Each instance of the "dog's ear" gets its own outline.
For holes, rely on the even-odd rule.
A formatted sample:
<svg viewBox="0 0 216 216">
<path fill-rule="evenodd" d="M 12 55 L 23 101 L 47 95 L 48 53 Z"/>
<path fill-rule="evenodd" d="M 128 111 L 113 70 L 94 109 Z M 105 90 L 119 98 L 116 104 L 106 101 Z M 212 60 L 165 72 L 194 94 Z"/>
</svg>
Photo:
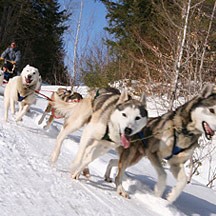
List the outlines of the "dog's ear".
<svg viewBox="0 0 216 216">
<path fill-rule="evenodd" d="M 147 106 L 146 103 L 146 96 L 144 92 L 143 92 L 140 98 L 140 102 L 146 107 Z"/>
<path fill-rule="evenodd" d="M 118 101 L 117 104 L 120 104 L 128 100 L 129 100 L 129 96 L 127 90 L 125 89 L 123 89 L 120 96 Z"/>
<path fill-rule="evenodd" d="M 201 97 L 206 98 L 214 92 L 216 92 L 216 88 L 211 84 L 207 84 L 206 87 L 205 85 L 200 94 Z"/>
</svg>

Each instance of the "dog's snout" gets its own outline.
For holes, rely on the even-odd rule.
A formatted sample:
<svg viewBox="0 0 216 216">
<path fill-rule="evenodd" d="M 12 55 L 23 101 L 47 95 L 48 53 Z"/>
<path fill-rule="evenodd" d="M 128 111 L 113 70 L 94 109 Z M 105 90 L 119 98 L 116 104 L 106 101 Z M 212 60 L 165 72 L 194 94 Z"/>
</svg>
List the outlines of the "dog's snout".
<svg viewBox="0 0 216 216">
<path fill-rule="evenodd" d="M 29 75 L 27 77 L 28 79 L 32 79 L 30 78 L 33 76 Z"/>
<path fill-rule="evenodd" d="M 128 136 L 132 133 L 132 129 L 128 127 L 126 127 L 124 131 L 125 135 L 129 135 Z"/>
</svg>

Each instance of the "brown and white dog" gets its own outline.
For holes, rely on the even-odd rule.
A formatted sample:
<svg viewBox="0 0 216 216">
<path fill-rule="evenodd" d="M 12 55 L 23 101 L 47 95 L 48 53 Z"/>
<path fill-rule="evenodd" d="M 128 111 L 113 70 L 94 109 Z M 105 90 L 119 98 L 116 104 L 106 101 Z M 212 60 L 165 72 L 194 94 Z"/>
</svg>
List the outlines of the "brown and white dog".
<svg viewBox="0 0 216 216">
<path fill-rule="evenodd" d="M 71 90 L 67 90 L 67 88 L 65 88 L 59 87 L 56 92 L 53 92 L 50 99 L 51 99 L 48 103 L 47 107 L 46 108 L 39 121 L 38 120 L 38 124 L 41 124 L 44 120 L 45 116 L 50 113 L 50 116 L 46 124 L 43 128 L 45 129 L 49 129 L 49 128 L 52 123 L 55 117 L 56 118 L 63 118 L 64 116 L 64 115 L 60 113 L 54 108 L 52 104 L 53 104 L 54 98 L 54 94 L 57 94 L 59 98 L 60 99 L 65 102 L 74 102 L 74 103 L 78 102 L 82 99 L 83 99 L 82 95 L 77 92 L 72 92 Z"/>
</svg>

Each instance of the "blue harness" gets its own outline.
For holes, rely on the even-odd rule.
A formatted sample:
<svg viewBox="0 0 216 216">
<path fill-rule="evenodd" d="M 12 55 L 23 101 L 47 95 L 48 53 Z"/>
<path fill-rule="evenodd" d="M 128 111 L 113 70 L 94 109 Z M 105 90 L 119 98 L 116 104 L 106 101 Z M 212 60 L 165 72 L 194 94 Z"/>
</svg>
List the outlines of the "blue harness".
<svg viewBox="0 0 216 216">
<path fill-rule="evenodd" d="M 165 158 L 167 160 L 171 159 L 174 155 L 177 155 L 186 149 L 179 148 L 181 147 L 176 146 L 177 140 L 176 130 L 174 130 L 174 142 L 172 151 L 171 155 Z"/>
<path fill-rule="evenodd" d="M 18 93 L 18 101 L 21 102 L 27 97 L 27 95 L 25 96 L 21 96 L 19 92 Z"/>
<path fill-rule="evenodd" d="M 145 139 L 143 131 L 138 132 L 137 134 L 141 140 L 145 148 L 147 148 L 147 140 Z"/>
<path fill-rule="evenodd" d="M 169 156 L 164 159 L 168 160 L 170 159 L 175 155 L 177 155 L 185 150 L 186 149 L 179 148 L 181 147 L 176 146 L 177 140 L 176 130 L 175 129 L 174 136 L 174 142 L 172 151 L 170 156 Z M 147 148 L 147 139 L 145 139 L 143 131 L 138 132 L 137 134 L 141 140 L 145 148 Z"/>
</svg>

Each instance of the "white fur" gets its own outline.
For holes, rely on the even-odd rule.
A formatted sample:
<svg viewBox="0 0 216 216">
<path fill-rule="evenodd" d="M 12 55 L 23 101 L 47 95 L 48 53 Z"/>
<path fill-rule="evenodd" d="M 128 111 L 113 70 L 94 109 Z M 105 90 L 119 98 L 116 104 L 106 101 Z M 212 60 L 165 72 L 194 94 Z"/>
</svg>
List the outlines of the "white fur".
<svg viewBox="0 0 216 216">
<path fill-rule="evenodd" d="M 77 130 L 85 125 L 91 116 L 92 114 L 92 99 L 90 98 L 86 98 L 82 99 L 79 103 L 68 103 L 59 99 L 60 98 L 56 97 L 54 99 L 54 106 L 59 112 L 65 116 L 68 116 L 65 119 L 64 125 L 61 130 L 57 137 L 55 147 L 52 153 L 51 158 L 51 162 L 54 163 L 56 162 L 59 156 L 61 149 L 62 144 L 64 139 L 71 133 Z"/>
<path fill-rule="evenodd" d="M 132 128 L 132 135 L 140 131 L 144 127 L 147 122 L 147 117 L 142 117 L 138 107 L 132 107 L 126 106 L 124 110 L 120 111 L 116 109 L 112 112 L 110 118 L 108 119 L 109 137 L 112 141 L 104 140 L 103 137 L 105 135 L 107 127 L 107 123 L 103 123 L 102 117 L 98 119 L 97 113 L 93 113 L 91 120 L 84 130 L 82 135 L 78 152 L 74 161 L 73 162 L 71 169 L 72 178 L 78 179 L 80 174 L 83 170 L 91 162 L 111 149 L 115 149 L 121 145 L 121 139 L 120 134 L 124 132 L 126 127 Z M 123 92 L 120 97 L 118 103 L 124 103 L 124 99 L 126 102 L 128 97 L 124 95 L 125 92 Z M 140 118 L 138 121 L 136 117 Z M 124 113 L 124 115 L 121 114 Z"/>
<path fill-rule="evenodd" d="M 6 86 L 4 94 L 4 107 L 5 111 L 4 118 L 6 122 L 8 119 L 8 114 L 9 106 L 10 106 L 12 115 L 13 114 L 15 114 L 15 103 L 18 102 L 18 93 L 23 97 L 27 97 L 19 103 L 19 110 L 16 116 L 15 120 L 18 121 L 22 120 L 22 118 L 26 113 L 29 109 L 30 105 L 34 103 L 36 99 L 36 96 L 34 91 L 38 88 L 40 80 L 39 77 L 40 77 L 38 69 L 32 66 L 28 65 L 22 71 L 20 76 L 16 76 L 12 78 L 11 78 Z M 30 81 L 32 82 L 26 82 L 27 78 L 32 80 Z"/>
<path fill-rule="evenodd" d="M 208 122 L 209 125 L 211 125 L 211 129 L 215 131 L 216 131 L 216 121 L 215 116 L 216 110 L 216 106 L 212 106 L 214 107 L 201 107 L 197 108 L 191 113 L 192 119 L 195 124 L 195 126 L 194 127 L 200 131 L 204 132 L 202 125 L 203 120 L 204 121 Z M 211 110 L 214 110 L 214 112 L 209 111 Z"/>
</svg>

